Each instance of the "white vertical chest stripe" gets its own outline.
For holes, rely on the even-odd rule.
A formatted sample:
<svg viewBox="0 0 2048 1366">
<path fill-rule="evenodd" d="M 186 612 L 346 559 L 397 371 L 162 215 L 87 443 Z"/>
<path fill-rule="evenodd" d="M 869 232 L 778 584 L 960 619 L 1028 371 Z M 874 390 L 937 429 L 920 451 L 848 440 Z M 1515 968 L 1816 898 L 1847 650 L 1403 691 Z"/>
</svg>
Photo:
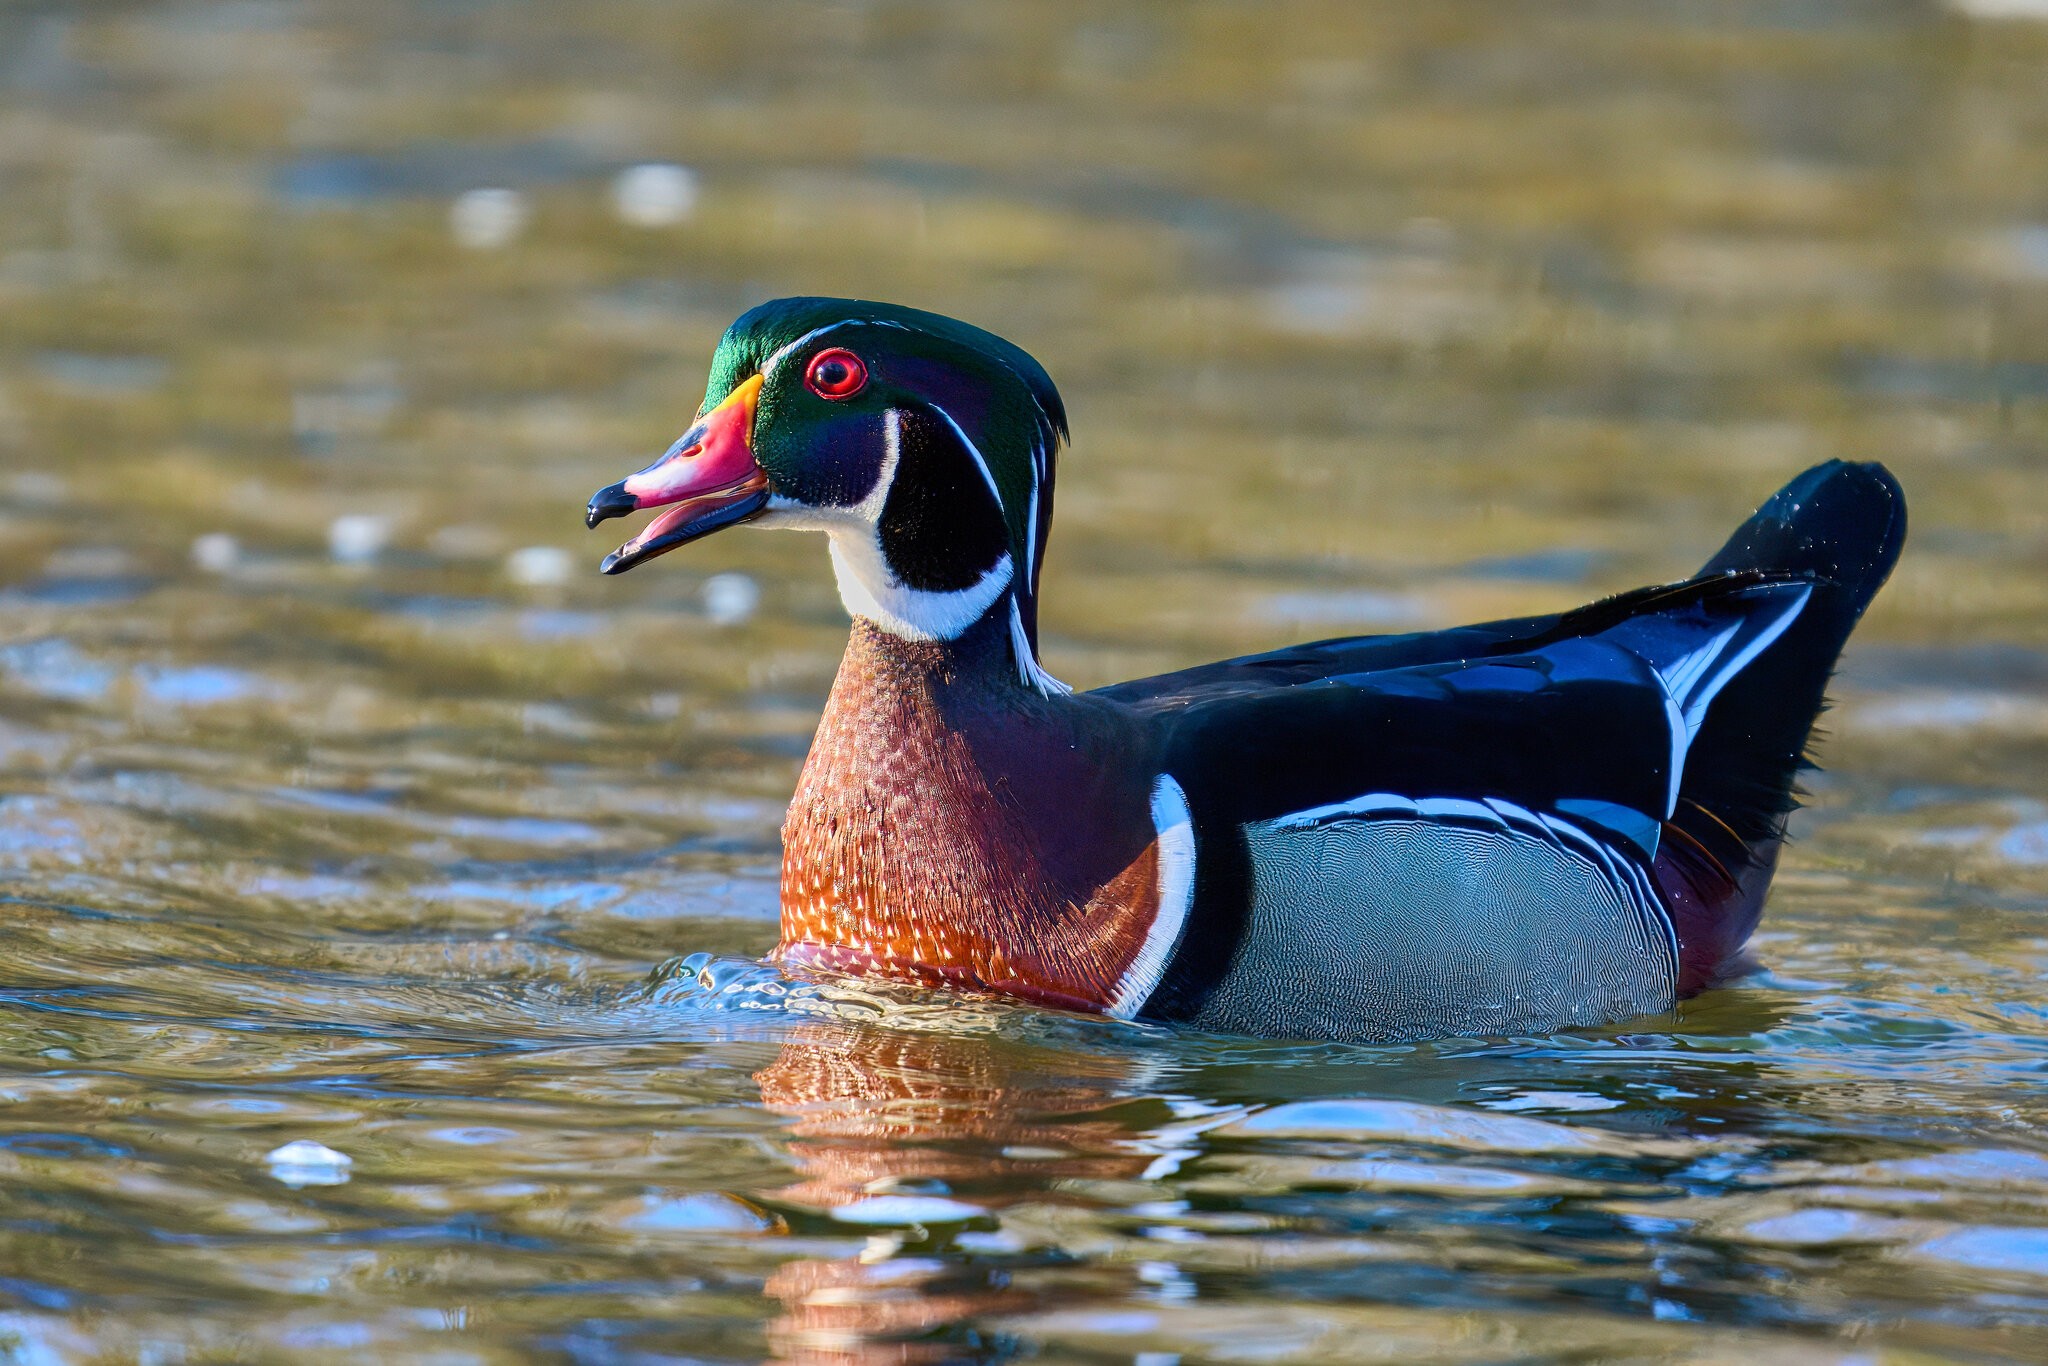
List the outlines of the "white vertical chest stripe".
<svg viewBox="0 0 2048 1366">
<path fill-rule="evenodd" d="M 1162 773 L 1154 785 L 1150 806 L 1156 836 L 1158 902 L 1153 922 L 1140 949 L 1120 980 L 1105 1013 L 1118 1019 L 1133 1019 L 1155 991 L 1182 937 L 1195 891 L 1196 852 L 1191 815 L 1182 787 L 1168 774 Z"/>
</svg>

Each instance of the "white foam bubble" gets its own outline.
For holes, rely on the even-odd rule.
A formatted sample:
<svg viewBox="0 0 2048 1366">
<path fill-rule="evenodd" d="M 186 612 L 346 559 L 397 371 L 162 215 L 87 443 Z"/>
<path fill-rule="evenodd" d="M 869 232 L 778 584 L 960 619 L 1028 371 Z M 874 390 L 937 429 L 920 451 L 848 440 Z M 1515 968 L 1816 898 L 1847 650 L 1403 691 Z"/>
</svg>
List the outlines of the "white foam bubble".
<svg viewBox="0 0 2048 1366">
<path fill-rule="evenodd" d="M 449 213 L 450 230 L 458 245 L 471 250 L 495 250 L 509 245 L 523 233 L 531 214 L 526 197 L 516 190 L 501 188 L 482 188 L 464 192 L 452 202 Z"/>
<path fill-rule="evenodd" d="M 694 212 L 698 195 L 698 184 L 696 174 L 686 167 L 669 163 L 644 163 L 627 168 L 614 179 L 612 190 L 614 211 L 621 221 L 634 227 L 651 228 L 671 226 L 686 221 Z"/>
<path fill-rule="evenodd" d="M 266 1153 L 265 1160 L 274 1179 L 294 1188 L 345 1184 L 350 1178 L 352 1158 L 313 1140 L 300 1138 Z"/>
<path fill-rule="evenodd" d="M 346 514 L 334 519 L 328 530 L 329 551 L 335 559 L 348 563 L 361 563 L 374 559 L 388 546 L 392 531 L 390 519 L 378 514 Z"/>
<path fill-rule="evenodd" d="M 202 534 L 193 541 L 190 553 L 194 566 L 212 573 L 226 573 L 236 566 L 240 558 L 240 547 L 235 537 L 223 532 Z"/>
<path fill-rule="evenodd" d="M 743 573 L 727 572 L 711 576 L 701 587 L 701 599 L 707 616 L 715 625 L 734 626 L 749 620 L 759 608 L 762 590 L 753 578 Z"/>
<path fill-rule="evenodd" d="M 517 584 L 530 587 L 558 586 L 568 581 L 573 571 L 573 558 L 567 550 L 554 546 L 539 545 L 524 547 L 513 552 L 505 560 L 505 573 Z"/>
</svg>

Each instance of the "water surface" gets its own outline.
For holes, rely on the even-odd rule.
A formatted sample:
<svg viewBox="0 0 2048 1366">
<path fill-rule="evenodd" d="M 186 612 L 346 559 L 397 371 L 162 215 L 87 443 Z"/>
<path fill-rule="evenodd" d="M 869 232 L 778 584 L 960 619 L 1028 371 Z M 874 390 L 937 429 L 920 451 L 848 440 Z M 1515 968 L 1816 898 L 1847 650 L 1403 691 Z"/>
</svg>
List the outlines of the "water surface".
<svg viewBox="0 0 2048 1366">
<path fill-rule="evenodd" d="M 1985 1362 L 2048 1357 L 2048 173 L 2048 28 L 2020 1 L 1673 6 L 1288 3 L 406 4 L 365 2 L 0 7 L 0 1355 L 19 1361 L 1399 1362 Z M 1547 610 L 1687 571 L 1785 477 L 1829 456 L 1886 459 L 1913 499 L 1913 543 L 1853 647 L 1749 978 L 1663 1017 L 1558 1037 L 1370 1048 L 1199 1038 L 902 991 L 789 985 L 748 963 L 774 940 L 777 825 L 845 635 L 820 544 L 741 531 L 603 581 L 581 502 L 667 445 L 695 409 L 716 335 L 745 306 L 794 291 L 889 297 L 994 326 L 1047 362 L 1075 418 L 1044 591 L 1048 664 L 1083 687 L 1297 639 Z"/>
</svg>

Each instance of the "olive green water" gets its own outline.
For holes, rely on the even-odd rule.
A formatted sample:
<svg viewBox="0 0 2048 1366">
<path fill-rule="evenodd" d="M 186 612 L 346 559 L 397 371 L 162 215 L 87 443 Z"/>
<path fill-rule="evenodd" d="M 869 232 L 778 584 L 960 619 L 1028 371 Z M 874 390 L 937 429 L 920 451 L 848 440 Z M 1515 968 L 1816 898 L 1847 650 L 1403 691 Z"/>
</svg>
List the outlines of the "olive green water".
<svg viewBox="0 0 2048 1366">
<path fill-rule="evenodd" d="M 652 4 L 0 4 L 0 1361 L 1593 1362 L 2030 1362 L 2048 1348 L 2048 22 L 1910 4 Z M 580 506 L 686 426 L 718 331 L 748 304 L 792 292 L 864 293 L 965 316 L 1026 344 L 1060 380 L 1075 419 L 1045 587 L 1048 664 L 1082 686 L 1303 638 L 1545 610 L 1690 570 L 1779 481 L 1830 455 L 1886 459 L 1913 500 L 1909 554 L 1851 649 L 1818 776 L 1756 946 L 1767 971 L 1656 1020 L 1559 1038 L 1362 1049 L 1193 1038 L 910 993 L 786 988 L 745 961 L 773 942 L 778 821 L 845 632 L 819 543 L 742 530 L 605 581 Z M 643 178 L 637 226 L 614 208 L 614 176 L 637 162 L 681 163 L 695 180 Z"/>
</svg>

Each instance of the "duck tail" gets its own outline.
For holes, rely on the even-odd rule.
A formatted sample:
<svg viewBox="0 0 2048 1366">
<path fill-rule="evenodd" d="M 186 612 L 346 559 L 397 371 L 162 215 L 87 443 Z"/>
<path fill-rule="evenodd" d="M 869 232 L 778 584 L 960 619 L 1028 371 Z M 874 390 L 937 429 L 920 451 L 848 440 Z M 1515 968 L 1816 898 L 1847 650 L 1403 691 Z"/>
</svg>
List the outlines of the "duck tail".
<svg viewBox="0 0 2048 1366">
<path fill-rule="evenodd" d="M 1766 501 L 1701 570 L 1700 577 L 1748 570 L 1810 577 L 1830 584 L 1839 595 L 1843 629 L 1852 626 L 1889 575 L 1899 556 L 1907 528 L 1904 494 L 1895 477 L 1880 463 L 1834 461 L 1809 468 Z"/>
<path fill-rule="evenodd" d="M 1753 931 L 1790 812 L 1795 809 L 1797 772 L 1811 765 L 1807 751 L 1816 720 L 1826 705 L 1825 691 L 1849 634 L 1897 562 L 1907 528 L 1904 495 L 1895 478 L 1881 464 L 1832 461 L 1805 471 L 1768 500 L 1703 568 L 1700 579 L 1738 577 L 1811 586 L 1791 621 L 1714 696 L 1694 738 L 1667 830 L 1676 830 L 1659 867 L 1679 918 L 1696 922 L 1680 926 L 1696 987 L 1718 975 Z"/>
</svg>

